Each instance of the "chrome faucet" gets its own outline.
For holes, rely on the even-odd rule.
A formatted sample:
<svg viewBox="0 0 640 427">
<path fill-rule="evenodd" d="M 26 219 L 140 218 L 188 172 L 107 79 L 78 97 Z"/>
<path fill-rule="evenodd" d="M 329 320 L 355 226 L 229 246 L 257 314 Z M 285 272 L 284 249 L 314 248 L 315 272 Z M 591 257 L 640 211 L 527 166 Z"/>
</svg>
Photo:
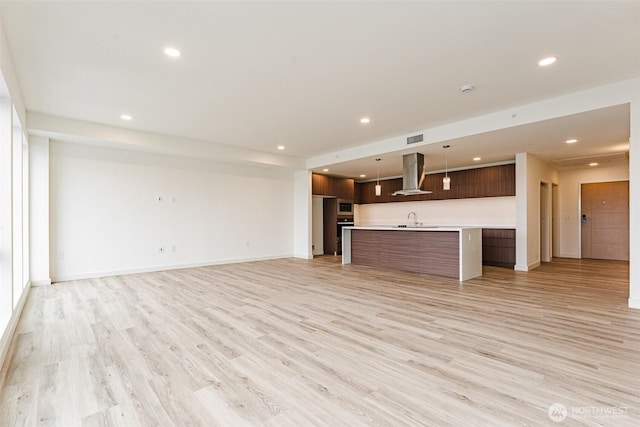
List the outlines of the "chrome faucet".
<svg viewBox="0 0 640 427">
<path fill-rule="evenodd" d="M 407 219 L 409 219 L 412 213 L 414 216 L 414 220 L 413 224 L 414 226 L 417 225 L 417 214 L 413 211 L 408 214 Z"/>
</svg>

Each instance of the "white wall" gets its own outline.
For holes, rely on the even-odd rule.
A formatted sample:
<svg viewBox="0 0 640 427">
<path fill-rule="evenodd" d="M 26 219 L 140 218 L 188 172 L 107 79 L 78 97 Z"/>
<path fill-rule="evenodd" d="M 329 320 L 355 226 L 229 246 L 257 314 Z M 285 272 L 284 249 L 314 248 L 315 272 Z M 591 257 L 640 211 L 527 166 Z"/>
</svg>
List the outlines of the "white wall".
<svg viewBox="0 0 640 427">
<path fill-rule="evenodd" d="M 580 212 L 580 198 L 581 184 L 588 183 L 618 181 L 625 181 L 629 179 L 629 168 L 627 163 L 608 167 L 593 167 L 586 169 L 580 169 L 561 171 L 559 174 L 559 201 L 560 241 L 560 257 L 580 258 L 580 235 L 581 231 Z"/>
<path fill-rule="evenodd" d="M 411 220 L 407 219 L 408 213 L 412 211 L 416 213 L 418 222 L 428 225 L 454 225 L 492 227 L 515 227 L 516 207 L 515 197 L 490 197 L 485 198 L 442 200 L 409 202 L 364 204 L 355 206 L 354 218 L 356 225 L 364 226 L 371 225 L 391 225 L 408 224 L 413 222 L 413 214 Z"/>
<path fill-rule="evenodd" d="M 540 183 L 548 183 L 550 190 L 553 183 L 558 183 L 558 172 L 553 168 L 529 153 L 517 153 L 516 158 L 516 202 L 517 206 L 516 233 L 516 264 L 514 268 L 521 271 L 528 271 L 540 265 Z M 551 207 L 551 201 L 552 191 L 547 191 L 547 206 Z M 550 212 L 546 217 L 550 217 Z"/>
<path fill-rule="evenodd" d="M 294 188 L 294 207 L 293 234 L 294 256 L 298 258 L 309 259 L 313 259 L 312 246 L 312 202 L 311 171 L 307 170 L 294 172 L 293 182 Z"/>
<path fill-rule="evenodd" d="M 241 165 L 92 146 L 51 140 L 50 153 L 51 276 L 54 281 L 114 274 L 270 258 L 287 257 L 293 255 L 293 173 L 282 169 Z"/>
</svg>

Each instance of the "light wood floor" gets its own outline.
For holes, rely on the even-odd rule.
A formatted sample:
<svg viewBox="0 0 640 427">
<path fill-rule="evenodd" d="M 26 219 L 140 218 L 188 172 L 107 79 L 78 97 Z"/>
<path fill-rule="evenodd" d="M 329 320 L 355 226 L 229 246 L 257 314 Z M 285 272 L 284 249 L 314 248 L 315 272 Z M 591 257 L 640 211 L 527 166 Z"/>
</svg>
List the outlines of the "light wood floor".
<svg viewBox="0 0 640 427">
<path fill-rule="evenodd" d="M 640 425 L 640 311 L 627 309 L 628 263 L 560 259 L 527 273 L 485 266 L 483 277 L 461 283 L 451 279 L 341 265 L 336 257 L 324 257 L 311 260 L 288 259 L 77 281 L 32 289 L 13 341 L 11 353 L 1 373 L 0 422 L 2 426 L 36 425 L 77 426 L 218 425 L 329 426 L 386 425 L 478 426 L 525 425 Z M 547 415 L 552 403 L 563 403 L 569 415 L 562 424 L 554 424 Z M 601 412 L 577 419 L 572 410 Z"/>
</svg>

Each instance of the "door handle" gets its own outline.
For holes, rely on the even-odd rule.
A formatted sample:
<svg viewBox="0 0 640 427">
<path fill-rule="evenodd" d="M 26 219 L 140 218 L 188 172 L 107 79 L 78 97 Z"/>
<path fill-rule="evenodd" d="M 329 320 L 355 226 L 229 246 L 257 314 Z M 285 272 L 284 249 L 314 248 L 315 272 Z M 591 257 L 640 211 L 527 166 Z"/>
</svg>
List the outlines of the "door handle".
<svg viewBox="0 0 640 427">
<path fill-rule="evenodd" d="M 581 219 L 582 225 L 587 224 L 588 219 L 586 214 L 582 214 Z"/>
</svg>

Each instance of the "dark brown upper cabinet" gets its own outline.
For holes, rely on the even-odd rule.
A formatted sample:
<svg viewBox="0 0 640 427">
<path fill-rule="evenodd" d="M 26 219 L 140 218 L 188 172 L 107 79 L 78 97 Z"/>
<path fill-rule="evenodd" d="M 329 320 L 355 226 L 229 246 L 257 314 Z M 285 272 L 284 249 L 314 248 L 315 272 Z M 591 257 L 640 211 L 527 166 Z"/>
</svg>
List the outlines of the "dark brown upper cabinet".
<svg viewBox="0 0 640 427">
<path fill-rule="evenodd" d="M 383 180 L 379 181 L 382 187 L 382 196 L 375 197 L 375 188 L 376 182 L 355 183 L 355 192 L 354 203 L 359 204 L 438 200 L 489 197 L 515 196 L 515 164 L 504 165 L 448 172 L 451 179 L 451 188 L 448 192 L 442 189 L 442 179 L 445 174 L 441 173 L 427 175 L 423 183 L 422 189 L 431 191 L 434 193 L 409 196 L 391 196 L 393 192 L 402 189 L 402 178 Z"/>
<path fill-rule="evenodd" d="M 312 194 L 325 196 L 336 197 L 340 199 L 354 200 L 354 180 L 349 178 L 341 178 L 318 174 L 312 174 Z"/>
</svg>

